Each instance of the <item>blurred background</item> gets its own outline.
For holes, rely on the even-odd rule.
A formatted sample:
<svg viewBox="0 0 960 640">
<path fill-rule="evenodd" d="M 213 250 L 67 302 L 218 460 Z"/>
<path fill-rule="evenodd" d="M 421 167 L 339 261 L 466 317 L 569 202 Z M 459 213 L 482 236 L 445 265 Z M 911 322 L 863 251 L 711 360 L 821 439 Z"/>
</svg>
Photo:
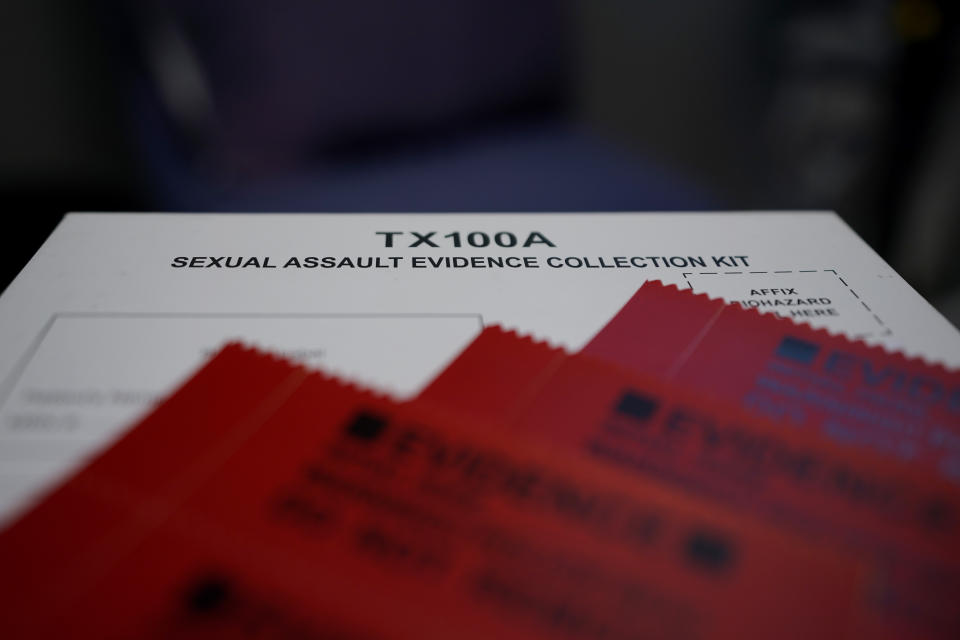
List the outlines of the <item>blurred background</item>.
<svg viewBox="0 0 960 640">
<path fill-rule="evenodd" d="M 4 95 L 0 107 L 0 187 L 5 217 L 0 286 L 8 284 L 67 210 L 257 211 L 524 211 L 832 208 L 956 324 L 960 323 L 960 269 L 952 262 L 960 243 L 960 43 L 956 37 L 960 4 L 946 0 L 673 0 L 667 3 L 632 0 L 358 0 L 334 3 L 317 0 L 233 0 L 5 0 L 1 30 Z"/>
</svg>

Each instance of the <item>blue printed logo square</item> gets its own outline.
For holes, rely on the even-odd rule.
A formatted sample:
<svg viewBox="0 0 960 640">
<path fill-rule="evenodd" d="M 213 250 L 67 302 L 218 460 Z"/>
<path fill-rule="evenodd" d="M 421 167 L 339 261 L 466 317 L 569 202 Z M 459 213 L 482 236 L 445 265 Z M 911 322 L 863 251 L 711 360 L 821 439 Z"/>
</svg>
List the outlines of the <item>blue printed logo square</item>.
<svg viewBox="0 0 960 640">
<path fill-rule="evenodd" d="M 776 350 L 776 355 L 781 358 L 787 359 L 802 364 L 810 364 L 815 360 L 820 349 L 818 345 L 807 341 L 787 336 L 783 338 Z"/>
</svg>

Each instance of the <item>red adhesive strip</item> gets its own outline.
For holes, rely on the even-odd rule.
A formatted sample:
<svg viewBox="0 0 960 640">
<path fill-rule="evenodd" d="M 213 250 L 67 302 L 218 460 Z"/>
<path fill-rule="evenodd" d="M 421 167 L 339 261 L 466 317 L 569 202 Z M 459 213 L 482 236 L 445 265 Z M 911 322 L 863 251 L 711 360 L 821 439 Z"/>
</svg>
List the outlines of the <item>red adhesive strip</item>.
<svg viewBox="0 0 960 640">
<path fill-rule="evenodd" d="M 5 637 L 231 637 L 245 633 L 269 637 L 652 638 L 847 637 L 858 622 L 851 603 L 863 577 L 859 563 L 662 487 L 627 482 L 620 471 L 518 438 L 508 438 L 463 419 L 453 422 L 315 374 L 304 377 L 297 368 L 263 378 L 255 405 L 223 421 L 237 399 L 218 392 L 265 366 L 261 355 L 236 351 L 221 356 L 127 437 L 157 440 L 157 457 L 181 461 L 180 441 L 207 427 L 198 414 L 217 423 L 209 439 L 194 439 L 190 463 L 172 465 L 164 483 L 144 482 L 139 459 L 126 454 L 123 440 L 0 536 L 1 594 L 17 594 L 21 577 L 32 574 L 31 587 L 14 601 L 2 600 Z M 87 534 L 75 541 L 61 530 L 80 521 Z M 62 559 L 59 564 L 39 561 L 48 552 Z"/>
<path fill-rule="evenodd" d="M 0 562 L 4 579 L 0 581 L 0 608 L 6 611 L 28 610 L 31 604 L 41 603 L 70 586 L 63 579 L 50 579 L 51 575 L 71 573 L 71 567 L 82 566 L 75 550 L 90 546 L 107 544 L 104 531 L 120 529 L 129 522 L 126 512 L 116 502 L 150 495 L 164 499 L 178 491 L 176 478 L 189 476 L 204 454 L 215 449 L 239 420 L 263 405 L 271 393 L 306 375 L 304 370 L 272 356 L 233 344 L 226 347 L 110 449 L 110 453 L 94 459 L 82 476 L 95 480 L 86 493 L 78 491 L 75 483 L 68 483 L 55 490 L 45 500 L 45 507 L 40 513 L 60 515 L 22 518 L 2 533 L 3 545 L 0 549 Z M 20 560 L 29 551 L 30 562 Z"/>
<path fill-rule="evenodd" d="M 769 314 L 763 314 L 655 282 L 647 282 L 608 325 L 583 349 L 583 353 L 727 401 L 753 413 L 800 428 L 815 429 L 836 441 L 857 448 L 867 448 L 907 461 L 937 469 L 944 478 L 960 484 L 960 373 L 820 330 Z"/>
<path fill-rule="evenodd" d="M 511 428 L 540 436 L 554 447 L 569 446 L 585 456 L 602 461 L 638 479 L 674 486 L 813 539 L 827 541 L 872 561 L 876 571 L 871 589 L 862 596 L 871 637 L 954 637 L 960 625 L 960 490 L 933 475 L 876 455 L 840 446 L 815 433 L 757 420 L 751 416 L 629 374 L 600 361 L 574 355 L 516 418 Z"/>
<path fill-rule="evenodd" d="M 554 372 L 568 357 L 566 351 L 494 325 L 484 329 L 471 344 L 416 396 L 418 403 L 445 410 L 453 416 L 464 415 L 491 425 L 506 424 L 529 397 L 547 383 Z"/>
<path fill-rule="evenodd" d="M 671 486 L 816 540 L 858 554 L 875 568 L 873 583 L 861 596 L 864 624 L 871 636 L 888 638 L 921 637 L 954 638 L 960 625 L 960 490 L 927 469 L 864 450 L 842 446 L 814 430 L 804 430 L 762 419 L 726 404 L 585 355 L 566 356 L 562 351 L 491 326 L 417 400 L 454 416 L 466 414 L 479 403 L 476 380 L 498 409 L 498 422 L 485 426 L 501 433 L 534 437 L 551 451 L 566 450 L 600 462 L 638 480 Z M 530 357 L 539 364 L 527 384 L 497 384 L 497 364 Z"/>
</svg>

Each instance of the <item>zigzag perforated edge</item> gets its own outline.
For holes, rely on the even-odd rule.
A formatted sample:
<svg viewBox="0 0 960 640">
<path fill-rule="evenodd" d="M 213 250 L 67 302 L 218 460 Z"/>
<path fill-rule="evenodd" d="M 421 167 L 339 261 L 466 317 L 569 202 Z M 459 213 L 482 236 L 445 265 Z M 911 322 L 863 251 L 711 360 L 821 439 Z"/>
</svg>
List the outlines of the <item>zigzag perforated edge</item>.
<svg viewBox="0 0 960 640">
<path fill-rule="evenodd" d="M 289 358 L 261 348 L 236 340 L 232 340 L 223 346 L 214 358 L 229 351 L 238 351 L 251 363 L 260 363 L 284 368 L 288 370 L 290 374 L 301 372 L 306 379 L 313 378 L 320 379 L 324 385 L 329 385 L 377 402 L 386 402 L 394 404 L 401 404 L 401 400 L 389 393 L 341 375 L 318 368 L 308 367 Z"/>
<path fill-rule="evenodd" d="M 553 343 L 548 339 L 539 337 L 531 333 L 522 332 L 518 329 L 497 324 L 487 325 L 471 345 L 485 336 L 496 335 L 498 339 L 504 339 L 511 338 L 520 342 L 525 347 L 546 351 L 560 355 L 571 355 L 571 353 L 561 346 Z"/>
<path fill-rule="evenodd" d="M 825 328 L 812 326 L 806 322 L 796 321 L 770 313 L 763 313 L 755 308 L 745 308 L 734 303 L 730 303 L 719 297 L 714 297 L 702 292 L 698 293 L 691 290 L 682 288 L 673 283 L 665 284 L 659 280 L 649 280 L 643 286 L 654 282 L 672 295 L 683 297 L 700 297 L 709 302 L 720 302 L 724 304 L 724 313 L 729 311 L 749 317 L 747 322 L 767 323 L 778 328 L 788 328 L 792 331 L 806 332 L 833 344 L 842 344 L 848 348 L 853 347 L 873 357 L 891 359 L 912 368 L 920 367 L 936 371 L 945 376 L 960 376 L 960 368 L 951 370 L 941 362 L 932 362 L 920 356 L 909 356 L 898 350 L 890 349 L 881 344 L 873 345 L 867 343 L 862 339 L 853 339 L 839 332 L 832 332 Z"/>
</svg>

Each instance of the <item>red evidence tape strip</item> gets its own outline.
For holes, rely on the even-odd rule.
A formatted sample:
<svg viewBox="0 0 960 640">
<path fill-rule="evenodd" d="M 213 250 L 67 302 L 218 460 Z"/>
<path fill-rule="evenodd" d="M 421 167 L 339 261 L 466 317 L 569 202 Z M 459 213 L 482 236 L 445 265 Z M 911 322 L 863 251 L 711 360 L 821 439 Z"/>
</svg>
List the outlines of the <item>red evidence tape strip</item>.
<svg viewBox="0 0 960 640">
<path fill-rule="evenodd" d="M 484 329 L 417 397 L 417 402 L 442 408 L 454 415 L 466 415 L 476 420 L 499 425 L 509 420 L 528 397 L 549 381 L 552 374 L 569 356 L 564 350 L 496 326 Z"/>
<path fill-rule="evenodd" d="M 843 446 L 817 432 L 774 423 L 675 384 L 665 383 L 584 354 L 570 355 L 491 326 L 416 400 L 455 416 L 467 414 L 486 396 L 499 411 L 486 428 L 535 438 L 552 450 L 566 450 L 597 461 L 639 480 L 673 487 L 863 557 L 875 568 L 874 583 L 862 596 L 865 625 L 875 637 L 953 637 L 960 627 L 960 490 L 929 470 L 868 451 Z M 498 366 L 533 353 L 538 366 L 527 385 L 499 384 Z"/>
<path fill-rule="evenodd" d="M 0 536 L 0 590 L 6 638 L 58 633 L 75 637 L 228 637 L 251 629 L 264 635 L 316 637 L 610 638 L 847 637 L 857 614 L 851 603 L 864 578 L 859 563 L 660 486 L 626 481 L 620 472 L 560 449 L 548 451 L 534 440 L 506 436 L 464 417 L 453 421 L 422 406 L 405 405 L 233 346 L 227 349 L 133 431 Z"/>
<path fill-rule="evenodd" d="M 937 469 L 944 478 L 960 485 L 960 373 L 882 349 L 769 314 L 764 314 L 654 281 L 646 283 L 581 352 L 639 373 L 647 374 L 736 405 L 752 413 L 800 428 L 817 430 L 834 440 L 854 448 L 872 449 L 886 455 Z"/>
</svg>

